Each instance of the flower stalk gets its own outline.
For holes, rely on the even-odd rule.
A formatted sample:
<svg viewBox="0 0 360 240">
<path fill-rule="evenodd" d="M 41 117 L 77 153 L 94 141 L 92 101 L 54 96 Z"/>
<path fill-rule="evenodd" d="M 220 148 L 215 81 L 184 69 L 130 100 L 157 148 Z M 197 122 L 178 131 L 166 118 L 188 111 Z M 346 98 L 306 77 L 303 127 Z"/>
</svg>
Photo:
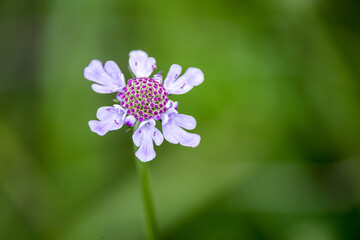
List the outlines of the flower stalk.
<svg viewBox="0 0 360 240">
<path fill-rule="evenodd" d="M 158 233 L 159 235 L 158 227 L 155 214 L 153 201 L 150 187 L 149 176 L 147 167 L 148 163 L 138 161 L 135 157 L 136 166 L 140 184 L 143 204 L 144 213 L 146 229 L 148 240 L 154 240 L 158 239 Z M 135 153 L 138 149 L 138 148 L 134 143 L 133 148 Z M 139 127 L 137 126 L 136 126 L 133 131 L 135 131 Z M 139 123 L 135 124 L 139 126 Z"/>
</svg>

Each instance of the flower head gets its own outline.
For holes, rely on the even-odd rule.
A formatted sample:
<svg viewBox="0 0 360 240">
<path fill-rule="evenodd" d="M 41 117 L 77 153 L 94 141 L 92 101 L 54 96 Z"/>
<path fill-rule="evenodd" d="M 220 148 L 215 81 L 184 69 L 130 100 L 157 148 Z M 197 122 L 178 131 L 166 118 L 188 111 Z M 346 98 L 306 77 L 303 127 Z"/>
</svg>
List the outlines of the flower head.
<svg viewBox="0 0 360 240">
<path fill-rule="evenodd" d="M 180 144 L 184 146 L 195 147 L 200 143 L 200 136 L 196 134 L 187 132 L 183 129 L 192 130 L 196 127 L 196 121 L 193 117 L 178 113 L 177 109 L 178 103 L 169 100 L 169 95 L 174 94 L 183 94 L 189 91 L 195 86 L 199 85 L 204 81 L 204 76 L 201 70 L 196 68 L 188 68 L 182 76 L 180 76 L 182 69 L 179 65 L 173 63 L 162 85 L 162 75 L 159 73 L 150 78 L 151 75 L 156 68 L 156 62 L 154 58 L 150 57 L 144 52 L 140 50 L 130 52 L 129 65 L 132 72 L 136 77 L 129 80 L 125 84 L 125 78 L 119 67 L 112 61 L 107 61 L 104 66 L 99 60 L 92 60 L 89 65 L 85 68 L 84 73 L 85 78 L 94 82 L 92 89 L 96 92 L 104 94 L 109 93 L 117 93 L 117 98 L 120 103 L 113 106 L 99 108 L 97 112 L 97 118 L 100 120 L 90 120 L 89 124 L 91 131 L 103 136 L 109 131 L 118 130 L 125 124 L 131 127 L 138 126 L 132 137 L 135 145 L 139 147 L 135 155 L 142 161 L 146 162 L 154 159 L 156 155 L 153 145 L 153 140 L 158 147 L 163 141 L 164 137 L 168 142 L 175 144 Z M 155 126 L 155 121 L 162 120 L 162 125 L 163 135 Z"/>
</svg>

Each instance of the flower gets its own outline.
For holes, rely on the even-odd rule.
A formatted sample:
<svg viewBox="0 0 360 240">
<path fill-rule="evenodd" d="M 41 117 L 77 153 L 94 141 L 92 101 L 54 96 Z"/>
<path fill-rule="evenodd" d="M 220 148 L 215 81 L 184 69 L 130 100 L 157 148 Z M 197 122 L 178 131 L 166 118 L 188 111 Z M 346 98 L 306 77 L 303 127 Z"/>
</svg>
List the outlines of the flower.
<svg viewBox="0 0 360 240">
<path fill-rule="evenodd" d="M 84 73 L 85 78 L 95 83 L 91 86 L 95 92 L 103 94 L 113 93 L 117 93 L 117 98 L 120 104 L 99 108 L 96 115 L 99 120 L 93 120 L 89 121 L 90 130 L 101 136 L 105 135 L 107 132 L 120 129 L 125 124 L 131 127 L 138 127 L 132 136 L 134 144 L 139 147 L 135 154 L 141 161 L 146 162 L 154 159 L 156 155 L 153 145 L 153 140 L 157 146 L 162 144 L 164 138 L 171 143 L 191 147 L 195 147 L 199 145 L 201 139 L 199 135 L 185 131 L 184 129 L 193 130 L 196 126 L 196 120 L 191 116 L 178 113 L 177 108 L 179 103 L 169 100 L 169 95 L 173 94 L 177 95 L 186 93 L 203 82 L 204 76 L 200 69 L 191 67 L 186 70 L 184 74 L 180 76 L 182 69 L 180 65 L 172 64 L 163 84 L 162 82 L 163 76 L 159 73 L 155 74 L 152 78 L 150 76 L 156 68 L 156 61 L 146 53 L 140 50 L 130 51 L 129 65 L 132 72 L 136 78 L 129 79 L 126 84 L 123 73 L 114 61 L 107 61 L 104 66 L 99 60 L 92 60 L 89 65 L 85 68 Z M 155 126 L 157 121 L 162 120 L 162 134 Z"/>
</svg>

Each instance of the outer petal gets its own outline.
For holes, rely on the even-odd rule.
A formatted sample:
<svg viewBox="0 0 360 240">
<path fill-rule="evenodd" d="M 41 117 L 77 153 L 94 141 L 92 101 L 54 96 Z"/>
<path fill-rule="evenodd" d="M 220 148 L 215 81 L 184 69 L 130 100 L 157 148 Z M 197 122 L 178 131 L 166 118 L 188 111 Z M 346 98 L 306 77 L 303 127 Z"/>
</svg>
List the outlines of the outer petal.
<svg viewBox="0 0 360 240">
<path fill-rule="evenodd" d="M 166 78 L 164 82 L 164 86 L 168 94 L 183 94 L 189 91 L 195 86 L 197 86 L 201 84 L 204 80 L 204 75 L 200 69 L 196 68 L 188 68 L 186 72 L 180 77 L 178 79 L 178 77 L 181 72 L 181 68 L 179 65 L 173 64 L 175 65 L 172 65 Z"/>
<path fill-rule="evenodd" d="M 84 77 L 89 80 L 98 83 L 92 85 L 93 91 L 100 93 L 105 93 L 120 92 L 125 85 L 125 81 L 124 76 L 115 62 L 111 61 L 105 62 L 105 69 L 99 60 L 92 60 L 89 65 L 85 68 L 84 73 Z"/>
<path fill-rule="evenodd" d="M 163 133 L 166 140 L 174 144 L 180 143 L 181 145 L 191 147 L 195 147 L 199 145 L 201 139 L 199 135 L 193 133 L 189 133 L 182 129 L 181 127 L 191 130 L 195 128 L 196 124 L 196 120 L 192 117 L 187 115 L 182 114 L 178 114 L 174 107 L 178 105 L 172 102 L 172 107 L 165 112 L 162 116 L 162 123 Z"/>
<path fill-rule="evenodd" d="M 153 132 L 152 137 L 156 145 L 158 146 L 162 144 L 164 138 L 162 134 L 158 129 L 154 127 L 154 131 Z"/>
<path fill-rule="evenodd" d="M 188 115 L 182 114 L 178 114 L 172 119 L 176 122 L 174 123 L 179 126 L 188 130 L 192 130 L 195 129 L 196 125 L 196 121 L 194 117 Z"/>
<path fill-rule="evenodd" d="M 139 148 L 135 154 L 138 159 L 143 162 L 147 162 L 150 161 L 155 158 L 156 154 L 154 149 L 153 147 L 153 143 L 151 138 L 144 138 Z"/>
<path fill-rule="evenodd" d="M 110 86 L 105 86 L 97 84 L 92 84 L 91 87 L 95 92 L 103 94 L 113 93 L 116 90 L 110 90 L 112 89 L 108 87 Z"/>
<path fill-rule="evenodd" d="M 126 85 L 124 76 L 121 71 L 117 64 L 113 61 L 107 61 L 105 64 L 104 68 L 106 72 L 110 75 L 112 79 L 116 80 L 116 82 L 120 82 L 123 87 Z"/>
<path fill-rule="evenodd" d="M 163 140 L 163 137 L 161 133 L 155 126 L 155 122 L 152 118 L 151 120 L 145 121 L 141 123 L 139 127 L 135 132 L 133 135 L 133 140 L 135 145 L 139 147 L 139 148 L 135 154 L 142 162 L 146 162 L 151 160 L 155 158 L 156 154 L 153 147 L 153 139 L 157 145 L 161 144 Z"/>
<path fill-rule="evenodd" d="M 135 50 L 130 52 L 129 57 L 130 55 L 129 61 L 129 65 L 132 71 L 136 77 L 149 77 L 151 74 L 156 68 L 156 62 L 154 58 L 150 57 L 147 56 L 149 55 L 145 52 L 140 50 Z"/>
<path fill-rule="evenodd" d="M 164 86 L 166 89 L 171 87 L 175 82 L 176 80 L 180 75 L 182 71 L 182 70 L 181 66 L 177 64 L 172 64 L 170 68 L 165 80 L 164 81 Z"/>
<path fill-rule="evenodd" d="M 180 143 L 181 145 L 191 147 L 195 147 L 199 145 L 201 139 L 199 135 L 193 133 L 189 133 L 184 130 L 178 126 L 173 122 L 165 125 L 163 125 L 163 132 L 165 139 L 171 143 L 176 144 Z"/>
<path fill-rule="evenodd" d="M 140 146 L 142 138 L 143 138 L 143 136 L 142 132 L 143 132 L 139 127 L 134 133 L 132 137 L 133 139 L 134 144 L 138 147 Z"/>
<path fill-rule="evenodd" d="M 114 107 L 103 107 L 99 108 L 96 115 L 99 120 L 93 120 L 89 121 L 89 125 L 91 130 L 101 136 L 105 135 L 108 131 L 116 130 L 121 128 L 122 127 L 124 123 L 124 119 L 126 115 L 125 110 L 119 105 L 114 105 Z"/>
</svg>

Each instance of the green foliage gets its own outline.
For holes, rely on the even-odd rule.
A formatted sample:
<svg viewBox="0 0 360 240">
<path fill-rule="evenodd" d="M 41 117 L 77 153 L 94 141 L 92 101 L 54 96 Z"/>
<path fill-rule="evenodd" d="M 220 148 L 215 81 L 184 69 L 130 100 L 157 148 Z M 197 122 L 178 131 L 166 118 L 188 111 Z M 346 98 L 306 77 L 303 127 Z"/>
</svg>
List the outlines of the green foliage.
<svg viewBox="0 0 360 240">
<path fill-rule="evenodd" d="M 0 239 L 51 239 L 58 240 L 93 239 L 144 239 L 144 232 L 139 185 L 133 160 L 131 132 L 122 129 L 100 137 L 90 131 L 87 122 L 95 117 L 96 110 L 101 106 L 112 105 L 113 95 L 95 94 L 83 76 L 83 69 L 93 59 L 114 60 L 129 79 L 127 68 L 128 54 L 133 49 L 143 49 L 156 59 L 158 68 L 166 73 L 172 63 L 203 69 L 205 82 L 183 96 L 173 96 L 179 103 L 179 111 L 194 116 L 199 124 L 195 130 L 202 138 L 200 146 L 194 149 L 166 143 L 156 148 L 157 156 L 150 164 L 150 173 L 161 234 L 164 239 L 228 239 L 321 240 L 360 239 L 360 161 L 360 85 L 359 80 L 360 28 L 355 9 L 360 9 L 357 1 L 287 1 L 283 0 L 227 1 L 129 1 L 101 0 L 79 1 L 61 0 L 24 2 L 7 0 L 0 3 L 0 60 L 1 64 L 0 101 Z"/>
</svg>

